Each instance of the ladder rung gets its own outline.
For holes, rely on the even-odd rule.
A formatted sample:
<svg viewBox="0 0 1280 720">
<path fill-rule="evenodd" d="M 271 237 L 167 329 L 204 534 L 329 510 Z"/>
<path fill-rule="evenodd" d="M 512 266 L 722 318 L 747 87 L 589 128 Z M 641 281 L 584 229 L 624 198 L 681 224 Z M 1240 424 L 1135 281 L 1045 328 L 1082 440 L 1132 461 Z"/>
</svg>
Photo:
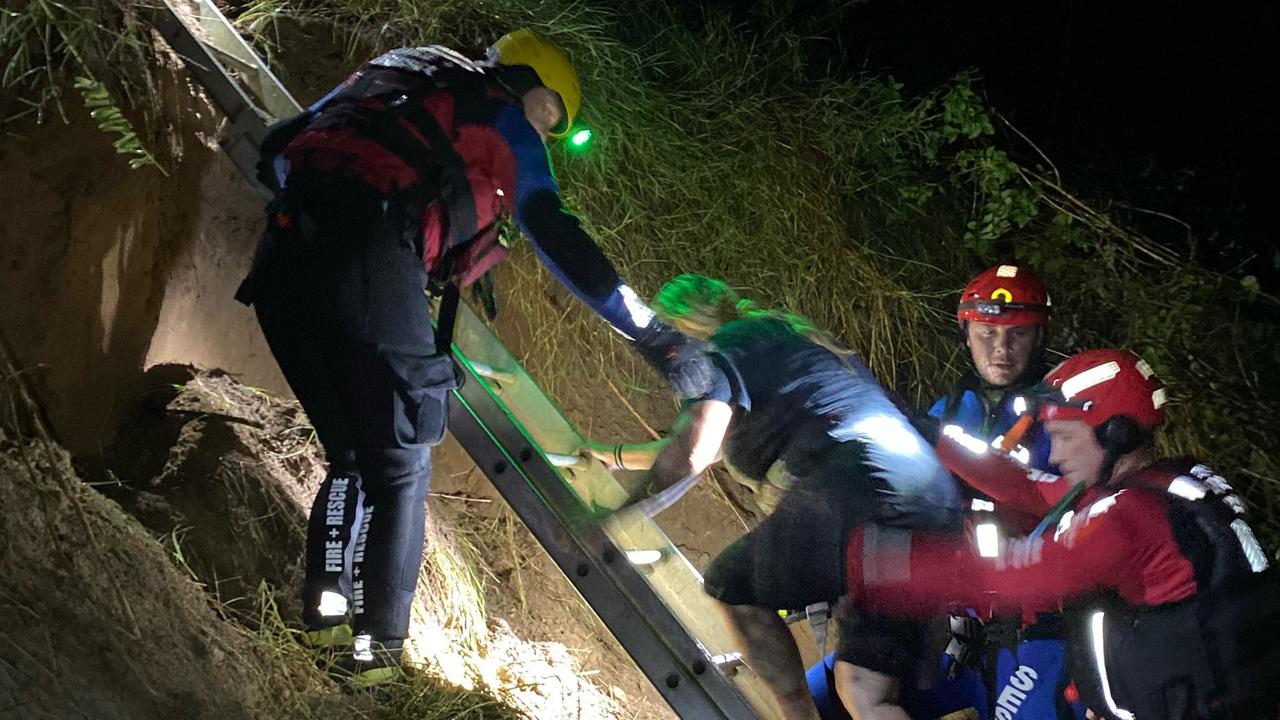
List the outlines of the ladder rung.
<svg viewBox="0 0 1280 720">
<path fill-rule="evenodd" d="M 500 385 L 511 385 L 515 383 L 517 379 L 516 375 L 512 373 L 494 368 L 484 363 L 476 361 L 471 361 L 471 366 L 475 373 L 489 380 L 494 381 Z"/>
<path fill-rule="evenodd" d="M 653 565 L 667 558 L 669 556 L 660 549 L 632 549 L 624 551 L 629 562 L 634 565 L 643 567 Z"/>
<path fill-rule="evenodd" d="M 545 453 L 546 458 L 554 467 L 562 469 L 575 469 L 588 467 L 591 461 L 584 457 L 579 455 L 573 455 L 550 453 Z"/>
<path fill-rule="evenodd" d="M 713 656 L 710 658 L 720 671 L 728 677 L 732 677 L 737 674 L 738 669 L 747 666 L 740 652 L 730 652 Z"/>
</svg>

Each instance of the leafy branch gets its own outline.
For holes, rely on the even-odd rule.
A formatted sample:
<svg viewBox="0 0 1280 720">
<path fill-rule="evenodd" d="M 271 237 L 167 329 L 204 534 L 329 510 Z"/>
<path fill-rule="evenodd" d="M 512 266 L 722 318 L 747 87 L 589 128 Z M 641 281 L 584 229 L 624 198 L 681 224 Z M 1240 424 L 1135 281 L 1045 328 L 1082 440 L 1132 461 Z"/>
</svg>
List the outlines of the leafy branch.
<svg viewBox="0 0 1280 720">
<path fill-rule="evenodd" d="M 135 170 L 147 166 L 154 167 L 167 177 L 168 173 L 159 164 L 151 153 L 144 147 L 133 126 L 113 100 L 103 84 L 91 78 L 80 76 L 75 79 L 74 87 L 79 91 L 92 118 L 96 120 L 99 131 L 120 136 L 112 144 L 118 154 L 129 156 L 129 166 Z"/>
</svg>

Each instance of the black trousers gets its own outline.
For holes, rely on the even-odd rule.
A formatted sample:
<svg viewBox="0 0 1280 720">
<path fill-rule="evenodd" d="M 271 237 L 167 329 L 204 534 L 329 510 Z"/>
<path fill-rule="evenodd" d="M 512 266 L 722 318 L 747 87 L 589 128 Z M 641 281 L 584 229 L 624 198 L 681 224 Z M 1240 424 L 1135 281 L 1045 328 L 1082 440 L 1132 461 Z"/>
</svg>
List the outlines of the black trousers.
<svg viewBox="0 0 1280 720">
<path fill-rule="evenodd" d="M 321 628 L 347 622 L 346 604 L 354 631 L 385 642 L 404 639 L 423 554 L 425 506 L 430 470 L 430 447 L 439 442 L 445 429 L 447 391 L 456 386 L 452 361 L 436 351 L 425 290 L 427 280 L 419 248 L 406 237 L 403 209 L 358 183 L 344 179 L 290 178 L 290 185 L 273 204 L 268 229 L 258 250 L 252 277 L 252 297 L 264 335 L 291 388 L 303 406 L 325 450 L 330 470 L 316 497 L 309 520 L 303 616 L 308 627 Z"/>
</svg>

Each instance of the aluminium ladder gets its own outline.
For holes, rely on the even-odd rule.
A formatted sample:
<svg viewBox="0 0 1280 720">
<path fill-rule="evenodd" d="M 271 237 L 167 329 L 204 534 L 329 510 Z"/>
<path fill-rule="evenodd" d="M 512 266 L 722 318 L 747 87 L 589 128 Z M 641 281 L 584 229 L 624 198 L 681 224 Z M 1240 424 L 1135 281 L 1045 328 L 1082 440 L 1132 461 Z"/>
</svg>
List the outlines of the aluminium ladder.
<svg viewBox="0 0 1280 720">
<path fill-rule="evenodd" d="M 701 577 L 655 523 L 641 519 L 601 524 L 584 520 L 592 506 L 616 507 L 628 493 L 600 464 L 561 454 L 580 446 L 582 438 L 491 331 L 465 304 L 459 304 L 452 350 L 467 379 L 449 398 L 449 429 L 680 718 L 742 720 L 773 715 L 761 681 L 751 672 L 736 672 L 741 657 L 701 585 Z M 270 193 L 254 178 L 259 147 L 269 123 L 299 113 L 302 108 L 210 0 L 167 0 L 154 11 L 153 23 L 229 122 L 220 143 L 242 174 L 264 199 Z"/>
</svg>

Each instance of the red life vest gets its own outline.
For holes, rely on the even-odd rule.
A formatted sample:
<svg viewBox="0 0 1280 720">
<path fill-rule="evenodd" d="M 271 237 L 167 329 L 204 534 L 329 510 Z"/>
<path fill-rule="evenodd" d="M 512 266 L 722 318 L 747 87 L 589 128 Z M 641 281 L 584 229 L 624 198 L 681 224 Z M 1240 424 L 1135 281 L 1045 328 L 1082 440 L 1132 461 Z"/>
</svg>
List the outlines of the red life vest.
<svg viewBox="0 0 1280 720">
<path fill-rule="evenodd" d="M 1280 695 L 1280 582 L 1269 550 L 1261 545 L 1244 519 L 1244 505 L 1225 481 L 1206 466 L 1187 462 L 1164 462 L 1124 478 L 1116 485 L 1132 492 L 1157 492 L 1165 499 L 1175 540 L 1195 571 L 1196 593 L 1183 601 L 1140 607 L 1101 600 L 1074 609 L 1076 635 L 1072 638 L 1073 674 L 1092 711 L 1100 717 L 1121 720 L 1153 718 L 1275 718 Z"/>
<path fill-rule="evenodd" d="M 486 72 L 486 67 L 443 47 L 396 49 L 368 63 L 354 74 L 313 113 L 305 128 L 283 151 L 292 168 L 315 172 L 337 172 L 360 179 L 381 192 L 405 202 L 411 218 L 419 219 L 415 241 L 420 243 L 424 264 L 435 283 L 473 284 L 508 255 L 503 225 L 512 214 L 517 169 L 514 154 L 492 123 L 501 110 L 515 102 L 510 93 Z"/>
</svg>

